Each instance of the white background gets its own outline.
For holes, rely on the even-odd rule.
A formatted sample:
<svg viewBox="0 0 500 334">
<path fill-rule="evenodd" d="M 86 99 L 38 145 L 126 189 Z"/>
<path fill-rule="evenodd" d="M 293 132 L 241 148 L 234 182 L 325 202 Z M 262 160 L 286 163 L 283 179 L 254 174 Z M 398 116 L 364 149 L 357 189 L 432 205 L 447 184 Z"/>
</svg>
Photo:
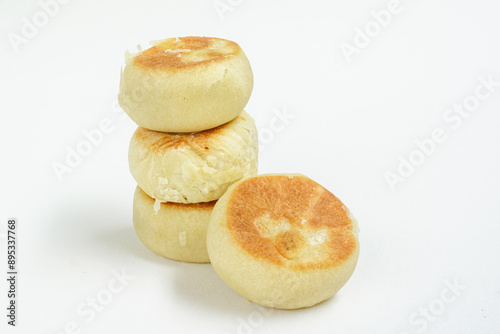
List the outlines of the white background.
<svg viewBox="0 0 500 334">
<path fill-rule="evenodd" d="M 400 0 L 399 11 L 378 33 L 371 12 L 387 8 L 389 1 L 150 1 L 96 1 L 70 0 L 53 10 L 55 14 L 46 21 L 39 1 L 0 1 L 1 205 L 1 267 L 5 269 L 6 221 L 10 216 L 19 219 L 19 271 L 18 328 L 6 326 L 6 279 L 1 278 L 1 332 L 16 333 L 88 333 L 418 333 L 498 333 L 500 329 L 500 150 L 500 86 L 459 124 L 442 118 L 453 105 L 472 101 L 481 77 L 500 82 L 500 6 L 493 0 L 460 1 Z M 263 310 L 231 291 L 209 266 L 174 262 L 155 255 L 139 242 L 132 227 L 132 200 L 135 184 L 128 170 L 127 155 L 129 139 L 136 125 L 115 106 L 124 52 L 152 40 L 191 34 L 232 39 L 242 46 L 252 65 L 255 78 L 254 92 L 246 109 L 255 119 L 261 134 L 260 172 L 301 172 L 332 190 L 354 213 L 360 224 L 361 255 L 355 273 L 343 289 L 333 298 L 313 308 L 295 311 Z M 53 169 L 54 162 L 64 163 L 67 152 L 86 139 L 82 133 L 97 128 L 103 119 L 110 119 L 113 128 L 71 172 L 58 179 Z M 446 138 L 392 189 L 386 179 L 387 172 L 397 173 L 402 159 L 419 158 L 417 142 L 428 139 L 437 127 L 444 131 Z M 115 270 L 134 277 L 94 317 L 77 311 L 92 297 L 105 296 Z M 373 29 L 370 44 L 361 48 L 348 60 L 341 51 L 342 42 L 354 45 L 357 29 Z M 17 47 L 10 40 L 35 18 L 40 28 Z M 293 114 L 279 129 L 269 129 L 277 112 Z M 229 3 L 230 10 L 219 14 L 213 3 Z M 449 284 L 459 285 L 458 291 L 446 290 Z"/>
</svg>

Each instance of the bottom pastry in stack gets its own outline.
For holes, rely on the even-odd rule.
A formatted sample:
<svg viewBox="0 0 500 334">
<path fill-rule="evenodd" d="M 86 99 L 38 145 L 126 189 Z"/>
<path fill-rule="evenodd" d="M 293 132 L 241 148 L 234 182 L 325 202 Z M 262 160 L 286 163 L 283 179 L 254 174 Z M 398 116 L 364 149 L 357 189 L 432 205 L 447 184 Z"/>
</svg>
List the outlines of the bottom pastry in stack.
<svg viewBox="0 0 500 334">
<path fill-rule="evenodd" d="M 161 256 L 172 259 L 187 262 L 205 263 L 210 262 L 206 247 L 206 237 L 207 227 L 211 213 L 216 201 L 187 204 L 170 202 L 159 202 L 150 197 L 137 186 L 134 197 L 133 210 L 133 222 L 136 233 L 141 241 L 151 250 Z"/>
</svg>

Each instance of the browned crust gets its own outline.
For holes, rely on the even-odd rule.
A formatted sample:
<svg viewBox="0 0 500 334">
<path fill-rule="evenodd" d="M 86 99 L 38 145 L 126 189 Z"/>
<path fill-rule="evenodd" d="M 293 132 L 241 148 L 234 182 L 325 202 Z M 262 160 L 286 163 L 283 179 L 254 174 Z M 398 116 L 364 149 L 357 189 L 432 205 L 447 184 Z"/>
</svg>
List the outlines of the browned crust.
<svg viewBox="0 0 500 334">
<path fill-rule="evenodd" d="M 231 121 L 215 128 L 194 133 L 169 133 L 150 130 L 139 126 L 134 135 L 137 141 L 148 147 L 148 149 L 154 152 L 161 151 L 167 151 L 171 149 L 176 149 L 183 146 L 188 146 L 197 152 L 208 151 L 210 148 L 208 142 L 210 138 L 219 134 L 227 127 Z"/>
<path fill-rule="evenodd" d="M 235 55 L 241 50 L 238 44 L 228 40 L 216 38 L 189 36 L 190 37 L 172 38 L 164 40 L 134 57 L 133 61 L 135 65 L 145 69 L 160 70 L 173 70 L 191 66 L 195 66 L 209 62 L 221 60 L 231 55 Z M 199 56 L 194 61 L 185 56 L 189 53 L 198 51 Z M 224 47 L 215 47 L 216 42 Z"/>
<path fill-rule="evenodd" d="M 188 211 L 195 210 L 213 210 L 217 200 L 208 202 L 190 203 L 163 202 L 161 202 L 161 208 L 167 209 L 171 208 L 175 208 L 177 210 L 190 210 Z M 137 186 L 137 191 L 141 193 L 139 194 L 144 197 L 153 206 L 155 202 L 155 199 L 151 197 L 141 189 Z"/>
<path fill-rule="evenodd" d="M 357 241 L 353 233 L 354 226 L 347 210 L 340 200 L 319 184 L 304 176 L 269 175 L 250 178 L 243 181 L 232 192 L 227 204 L 226 215 L 228 228 L 233 237 L 240 246 L 252 256 L 266 260 L 272 263 L 302 270 L 310 270 L 340 265 L 350 257 L 356 249 Z M 281 222 L 289 223 L 289 229 L 278 233 L 267 235 L 257 228 L 256 221 L 261 217 L 268 217 L 264 224 L 271 229 Z M 310 247 L 302 232 L 307 231 L 314 233 L 320 230 L 325 230 L 326 240 L 318 246 Z"/>
</svg>

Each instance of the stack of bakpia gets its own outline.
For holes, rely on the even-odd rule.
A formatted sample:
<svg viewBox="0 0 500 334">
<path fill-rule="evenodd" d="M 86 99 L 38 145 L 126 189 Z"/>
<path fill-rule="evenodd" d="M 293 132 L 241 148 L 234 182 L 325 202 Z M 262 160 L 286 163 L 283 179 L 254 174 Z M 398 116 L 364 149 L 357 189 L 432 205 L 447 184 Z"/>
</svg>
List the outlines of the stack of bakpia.
<svg viewBox="0 0 500 334">
<path fill-rule="evenodd" d="M 334 295 L 347 281 L 355 269 L 359 255 L 358 224 L 352 214 L 340 200 L 324 187 L 301 174 L 277 174 L 257 175 L 258 140 L 254 120 L 243 110 L 253 89 L 253 76 L 248 60 L 237 44 L 223 39 L 199 37 L 170 38 L 156 43 L 151 48 L 128 57 L 121 76 L 119 100 L 122 107 L 139 126 L 131 140 L 129 154 L 130 170 L 138 185 L 134 197 L 133 222 L 137 234 L 144 244 L 159 255 L 172 259 L 190 262 L 210 262 L 221 279 L 234 290 L 247 299 L 265 306 L 283 309 L 293 309 L 312 306 Z"/>
<path fill-rule="evenodd" d="M 137 235 L 146 246 L 159 255 L 172 259 L 189 262 L 209 262 L 206 243 L 207 226 L 215 203 L 233 183 L 247 177 L 256 175 L 258 148 L 257 131 L 253 119 L 243 110 L 249 99 L 253 86 L 253 74 L 248 60 L 238 44 L 224 39 L 201 37 L 172 38 L 157 42 L 150 48 L 134 55 L 128 55 L 121 74 L 119 102 L 123 109 L 139 126 L 132 137 L 129 150 L 129 163 L 131 172 L 138 185 L 134 195 L 133 222 Z"/>
</svg>

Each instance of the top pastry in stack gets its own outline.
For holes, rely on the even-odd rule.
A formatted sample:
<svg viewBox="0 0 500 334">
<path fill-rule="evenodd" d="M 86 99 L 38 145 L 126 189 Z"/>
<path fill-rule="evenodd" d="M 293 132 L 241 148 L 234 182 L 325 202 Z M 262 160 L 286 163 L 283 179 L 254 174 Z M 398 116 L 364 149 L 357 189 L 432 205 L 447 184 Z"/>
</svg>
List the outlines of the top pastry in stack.
<svg viewBox="0 0 500 334">
<path fill-rule="evenodd" d="M 122 108 L 139 126 L 132 137 L 129 150 L 129 163 L 131 172 L 138 185 L 135 192 L 133 220 L 136 232 L 144 244 L 154 252 L 168 258 L 189 262 L 209 262 L 206 246 L 206 230 L 214 204 L 233 183 L 245 177 L 257 175 L 258 140 L 254 120 L 243 110 L 249 99 L 253 86 L 253 74 L 248 60 L 238 44 L 224 39 L 203 37 L 169 38 L 155 43 L 152 47 L 136 54 L 126 56 L 126 63 L 121 74 L 119 101 Z"/>
</svg>

